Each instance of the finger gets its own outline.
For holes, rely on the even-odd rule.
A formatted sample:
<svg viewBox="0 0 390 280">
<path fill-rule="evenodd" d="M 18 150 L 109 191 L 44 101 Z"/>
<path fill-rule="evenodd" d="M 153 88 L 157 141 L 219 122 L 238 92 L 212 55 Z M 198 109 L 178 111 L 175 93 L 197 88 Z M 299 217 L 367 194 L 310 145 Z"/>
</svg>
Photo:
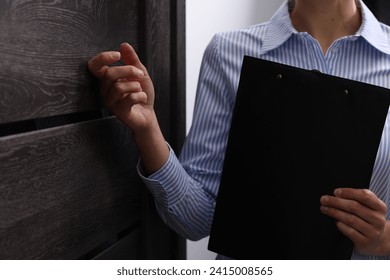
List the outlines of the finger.
<svg viewBox="0 0 390 280">
<path fill-rule="evenodd" d="M 371 191 L 367 189 L 342 188 L 341 188 L 334 190 L 334 195 L 337 197 L 350 200 L 356 201 L 374 210 L 378 211 L 382 213 L 386 213 L 387 209 L 387 207 L 385 203 L 381 200 Z"/>
<path fill-rule="evenodd" d="M 136 119 L 142 118 L 142 114 L 141 112 L 143 108 L 147 101 L 147 97 L 146 93 L 142 92 L 137 92 L 135 93 L 127 94 L 127 96 L 121 100 L 115 103 L 111 109 L 114 114 L 120 119 L 126 123 L 130 122 L 130 123 L 134 121 L 137 122 Z"/>
<path fill-rule="evenodd" d="M 337 228 L 346 236 L 350 239 L 351 239 L 354 244 L 363 244 L 368 242 L 367 235 L 366 235 L 358 230 L 340 221 L 339 220 L 336 224 Z"/>
<path fill-rule="evenodd" d="M 383 255 L 383 244 L 381 244 L 382 235 L 381 233 L 377 233 L 371 236 L 368 236 L 363 234 L 357 230 L 341 222 L 337 222 L 336 225 L 339 230 L 346 236 L 352 240 L 355 245 L 355 249 L 358 253 L 362 254 L 371 255 Z"/>
<path fill-rule="evenodd" d="M 344 225 L 344 228 L 349 227 L 351 232 L 356 231 L 365 236 L 369 237 L 374 236 L 378 233 L 378 228 L 383 228 L 383 223 L 374 219 L 377 225 L 371 221 L 366 220 L 360 216 L 347 212 L 340 210 L 336 208 L 321 206 L 321 212 L 333 218 Z"/>
<path fill-rule="evenodd" d="M 105 72 L 104 77 L 108 80 L 112 82 L 114 82 L 120 79 L 135 80 L 143 78 L 144 74 L 144 72 L 136 67 L 134 66 L 124 65 L 126 66 L 117 66 L 108 68 Z"/>
<path fill-rule="evenodd" d="M 336 216 L 335 213 L 348 213 L 356 216 L 360 218 L 368 223 L 375 225 L 381 225 L 385 216 L 385 212 L 383 212 L 370 208 L 356 200 L 348 199 L 332 196 L 325 196 L 321 197 L 320 201 L 322 205 L 321 210 L 322 211 L 327 208 L 330 211 L 327 214 L 339 220 L 342 219 L 341 216 Z"/>
<path fill-rule="evenodd" d="M 101 85 L 101 95 L 104 97 L 111 94 L 112 91 L 115 90 L 116 82 L 125 81 L 133 81 L 142 78 L 144 74 L 143 73 L 142 71 L 135 67 L 126 65 L 127 66 L 119 66 L 109 67 L 105 72 L 103 81 Z"/>
<path fill-rule="evenodd" d="M 108 64 L 109 65 L 116 62 L 120 60 L 121 56 L 121 52 L 112 51 L 108 51 L 110 52 L 103 52 L 92 58 L 88 61 L 88 68 L 90 72 L 96 76 L 96 77 L 101 78 L 104 76 L 105 72 L 108 68 Z"/>
<path fill-rule="evenodd" d="M 147 71 L 146 68 L 141 62 L 137 54 L 134 49 L 130 44 L 126 43 L 122 43 L 120 46 L 120 51 L 123 61 L 128 65 L 133 65 L 140 69 L 142 69 L 147 75 Z"/>
<path fill-rule="evenodd" d="M 125 93 L 120 96 L 115 100 L 112 99 L 107 102 L 109 102 L 108 107 L 109 108 L 113 109 L 114 113 L 116 111 L 114 105 L 123 109 L 124 106 L 128 108 L 129 111 L 133 105 L 140 104 L 146 104 L 147 102 L 147 96 L 145 92 L 140 92 L 128 93 L 129 92 Z"/>
<path fill-rule="evenodd" d="M 326 196 L 321 197 L 321 212 L 343 223 L 360 232 L 367 237 L 373 237 L 377 236 L 383 231 L 386 221 L 386 212 L 381 212 L 377 210 L 374 210 L 359 202 L 354 200 L 346 199 L 338 197 Z"/>
<path fill-rule="evenodd" d="M 132 106 L 136 104 L 146 104 L 147 102 L 147 94 L 144 92 L 135 92 L 130 94 L 125 98 L 130 102 L 131 106 Z"/>
<path fill-rule="evenodd" d="M 141 92 L 142 90 L 141 86 L 140 86 L 139 82 L 135 81 L 118 81 L 114 83 L 113 84 L 109 92 L 105 94 L 103 94 L 104 99 L 107 106 L 110 107 L 115 103 L 125 98 L 129 95 L 135 92 Z"/>
</svg>

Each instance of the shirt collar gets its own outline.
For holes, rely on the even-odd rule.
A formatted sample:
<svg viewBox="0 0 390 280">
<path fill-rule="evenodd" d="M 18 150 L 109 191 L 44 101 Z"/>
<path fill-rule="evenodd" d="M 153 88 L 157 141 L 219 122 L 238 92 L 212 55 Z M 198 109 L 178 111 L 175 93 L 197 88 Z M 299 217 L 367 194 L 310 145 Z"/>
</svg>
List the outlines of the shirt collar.
<svg viewBox="0 0 390 280">
<path fill-rule="evenodd" d="M 285 0 L 284 2 L 275 13 L 270 20 L 261 49 L 260 54 L 263 54 L 278 47 L 288 40 L 293 34 L 298 34 L 299 32 L 293 27 L 290 16 L 288 0 Z M 361 36 L 371 45 L 380 51 L 390 55 L 390 43 L 389 38 L 385 33 L 380 23 L 369 9 L 363 2 L 359 0 L 362 13 L 362 24 L 359 30 L 354 36 Z"/>
<path fill-rule="evenodd" d="M 260 54 L 263 54 L 282 45 L 291 35 L 297 32 L 293 26 L 291 20 L 288 7 L 288 0 L 285 0 L 283 4 L 279 8 L 271 18 L 265 35 Z"/>
</svg>

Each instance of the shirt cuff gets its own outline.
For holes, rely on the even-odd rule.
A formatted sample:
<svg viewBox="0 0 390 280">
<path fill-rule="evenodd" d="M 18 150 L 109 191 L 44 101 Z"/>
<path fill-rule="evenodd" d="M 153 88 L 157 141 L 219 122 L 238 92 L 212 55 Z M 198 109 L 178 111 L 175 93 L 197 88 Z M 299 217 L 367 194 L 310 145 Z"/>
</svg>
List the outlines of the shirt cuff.
<svg viewBox="0 0 390 280">
<path fill-rule="evenodd" d="M 141 158 L 138 162 L 137 167 L 137 171 L 141 179 L 149 190 L 155 199 L 157 203 L 165 208 L 169 208 L 180 201 L 185 195 L 187 191 L 187 185 L 185 182 L 188 177 L 186 172 L 180 163 L 172 148 L 168 144 L 170 151 L 168 159 L 166 163 L 157 171 L 149 176 L 146 176 L 143 167 Z"/>
</svg>

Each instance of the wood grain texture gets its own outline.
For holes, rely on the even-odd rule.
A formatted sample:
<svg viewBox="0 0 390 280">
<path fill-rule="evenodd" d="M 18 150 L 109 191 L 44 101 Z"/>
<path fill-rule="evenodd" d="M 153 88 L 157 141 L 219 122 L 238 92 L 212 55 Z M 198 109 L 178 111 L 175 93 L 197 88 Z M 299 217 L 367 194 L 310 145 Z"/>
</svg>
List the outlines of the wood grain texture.
<svg viewBox="0 0 390 280">
<path fill-rule="evenodd" d="M 141 184 L 135 169 L 138 155 L 129 132 L 115 118 L 109 118 L 13 136 L 0 138 L 0 259 L 76 259 L 140 220 L 140 190 Z"/>
<path fill-rule="evenodd" d="M 140 2 L 140 7 L 141 11 L 140 16 L 140 56 L 154 82 L 156 94 L 155 103 L 155 107 L 163 133 L 175 150 L 179 151 L 184 141 L 185 133 L 185 106 L 186 96 L 185 87 L 186 83 L 185 68 L 185 0 L 145 0 Z"/>
<path fill-rule="evenodd" d="M 140 46 L 140 55 L 154 82 L 156 94 L 155 103 L 155 107 L 163 133 L 168 142 L 173 144 L 174 151 L 179 152 L 185 135 L 185 126 L 180 126 L 181 121 L 185 121 L 185 114 L 179 115 L 178 112 L 185 112 L 185 107 L 177 108 L 185 103 L 181 103 L 185 95 L 184 91 L 179 95 L 177 91 L 180 85 L 185 80 L 185 72 L 178 73 L 177 56 L 183 58 L 184 43 L 177 45 L 175 41 L 184 34 L 177 34 L 177 17 L 182 18 L 184 13 L 184 5 L 176 5 L 176 0 L 145 0 L 140 2 L 140 15 L 142 15 L 140 22 L 141 33 Z M 185 240 L 172 231 L 163 223 L 156 210 L 154 201 L 148 192 L 144 192 L 144 203 L 145 207 L 142 208 L 142 219 L 143 223 L 142 228 L 141 240 L 145 255 L 141 258 L 152 259 L 185 259 L 186 255 L 185 244 Z M 157 231 L 159 234 L 159 238 L 153 237 Z M 161 240 L 169 240 L 169 242 L 161 242 Z M 185 62 L 181 59 L 180 63 Z M 175 101 L 175 98 L 181 98 Z"/>
<path fill-rule="evenodd" d="M 4 123 L 70 113 L 80 111 L 92 110 L 100 107 L 96 84 L 86 67 L 86 62 L 92 57 L 103 50 L 118 50 L 120 42 L 127 41 L 138 47 L 139 29 L 138 1 L 84 0 L 80 1 L 50 0 L 15 0 L 9 1 L 0 1 L 0 54 L 1 58 L 0 69 L 0 124 Z"/>
<path fill-rule="evenodd" d="M 158 215 L 152 198 L 136 173 L 137 151 L 129 131 L 106 111 L 101 109 L 98 91 L 99 84 L 87 70 L 86 63 L 93 55 L 106 50 L 117 50 L 122 42 L 126 41 L 132 44 L 141 56 L 152 75 L 156 90 L 156 108 L 165 136 L 175 150 L 179 151 L 185 136 L 184 49 L 184 26 L 175 26 L 180 23 L 184 24 L 184 0 L 79 0 L 75 1 L 55 0 L 6 0 L 0 2 L 0 131 L 0 154 L 0 259 L 185 259 L 185 241 L 165 225 Z"/>
<path fill-rule="evenodd" d="M 155 98 L 155 105 L 156 113 L 160 121 L 161 128 L 166 138 L 170 141 L 170 129 L 171 101 L 170 97 L 172 78 L 171 74 L 172 68 L 172 63 L 171 28 L 171 12 L 170 8 L 171 0 L 145 0 L 140 2 L 141 15 L 140 22 L 141 33 L 140 46 L 140 56 L 154 82 L 156 95 Z"/>
</svg>

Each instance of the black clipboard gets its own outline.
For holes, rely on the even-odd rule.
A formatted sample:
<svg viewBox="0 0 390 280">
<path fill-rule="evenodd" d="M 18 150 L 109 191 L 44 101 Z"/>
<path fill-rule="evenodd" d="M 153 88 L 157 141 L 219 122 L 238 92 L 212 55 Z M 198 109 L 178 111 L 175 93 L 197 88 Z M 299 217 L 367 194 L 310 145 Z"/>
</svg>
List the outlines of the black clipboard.
<svg viewBox="0 0 390 280">
<path fill-rule="evenodd" d="M 209 242 L 208 249 L 234 259 L 306 259 L 351 259 L 353 243 L 338 231 L 333 220 L 320 212 L 320 196 L 333 193 L 336 187 L 368 188 L 390 101 L 389 89 L 376 86 L 256 58 L 245 56 L 243 62 L 224 163 Z"/>
</svg>

